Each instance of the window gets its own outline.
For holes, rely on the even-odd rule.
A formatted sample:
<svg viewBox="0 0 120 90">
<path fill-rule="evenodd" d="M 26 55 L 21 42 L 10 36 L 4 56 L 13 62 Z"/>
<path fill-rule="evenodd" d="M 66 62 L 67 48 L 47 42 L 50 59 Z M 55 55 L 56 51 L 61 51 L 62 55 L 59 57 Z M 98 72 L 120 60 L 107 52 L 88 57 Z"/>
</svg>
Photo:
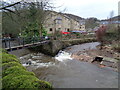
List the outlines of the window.
<svg viewBox="0 0 120 90">
<path fill-rule="evenodd" d="M 61 24 L 63 22 L 60 20 L 56 20 L 56 24 Z"/>
<path fill-rule="evenodd" d="M 61 29 L 62 28 L 58 28 L 59 32 Z"/>
<path fill-rule="evenodd" d="M 56 19 L 58 20 L 62 20 L 62 17 L 57 17 Z"/>
<path fill-rule="evenodd" d="M 67 29 L 68 32 L 71 30 Z"/>
<path fill-rule="evenodd" d="M 50 31 L 52 31 L 52 28 L 50 28 Z"/>
</svg>

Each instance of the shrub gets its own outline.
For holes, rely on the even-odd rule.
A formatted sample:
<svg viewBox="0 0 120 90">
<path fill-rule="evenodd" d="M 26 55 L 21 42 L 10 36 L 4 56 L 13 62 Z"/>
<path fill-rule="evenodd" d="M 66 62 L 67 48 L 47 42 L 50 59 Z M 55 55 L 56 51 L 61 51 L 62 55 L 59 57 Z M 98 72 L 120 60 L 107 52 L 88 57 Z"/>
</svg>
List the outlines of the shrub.
<svg viewBox="0 0 120 90">
<path fill-rule="evenodd" d="M 7 69 L 3 71 L 3 77 L 9 74 L 15 74 L 16 76 L 19 75 L 34 75 L 34 73 L 32 72 L 25 71 L 27 70 L 23 67 L 15 66 L 12 67 Z"/>
<path fill-rule="evenodd" d="M 0 48 L 0 53 L 4 52 L 5 53 L 9 53 L 4 49 Z"/>
<path fill-rule="evenodd" d="M 2 70 L 5 70 L 11 67 L 16 66 L 23 67 L 20 63 L 14 62 L 9 62 L 7 63 L 3 63 L 2 66 Z"/>
<path fill-rule="evenodd" d="M 3 89 L 8 88 L 15 88 L 15 90 L 17 90 L 19 88 L 26 88 L 33 89 L 31 88 L 39 89 L 37 88 L 44 89 L 46 90 L 48 87 L 48 89 L 52 88 L 50 84 L 46 82 L 42 81 L 41 81 L 37 78 L 35 76 L 29 75 L 21 75 L 14 77 L 11 79 L 11 77 L 9 74 L 7 77 L 6 75 L 3 79 L 3 83 L 2 81 L 3 87 Z"/>
<path fill-rule="evenodd" d="M 4 53 L 0 53 L 1 56 L 2 54 L 2 70 L 3 68 L 2 73 L 2 89 L 5 90 L 13 89 L 18 90 L 21 88 L 22 89 L 33 89 L 34 87 L 34 90 L 36 89 L 36 90 L 40 89 L 45 90 L 51 90 L 52 88 L 52 86 L 47 82 L 39 80 L 36 76 L 35 78 L 35 74 L 32 72 L 27 71 L 25 67 L 22 66 L 16 56 L 8 54 L 9 53 L 2 52 Z"/>
<path fill-rule="evenodd" d="M 46 90 L 48 90 L 52 89 L 52 87 L 48 82 L 40 80 L 34 80 L 31 84 L 31 88 L 38 88 Z M 25 87 L 30 88 L 27 83 L 28 83 L 26 80 L 25 83 L 24 83 L 18 87 L 21 88 L 27 88 Z"/>
<path fill-rule="evenodd" d="M 16 57 L 16 56 L 10 54 L 4 53 L 0 53 L 1 56 L 2 54 L 2 63 L 14 62 L 12 61 L 17 62 L 19 63 L 19 61 Z"/>
</svg>

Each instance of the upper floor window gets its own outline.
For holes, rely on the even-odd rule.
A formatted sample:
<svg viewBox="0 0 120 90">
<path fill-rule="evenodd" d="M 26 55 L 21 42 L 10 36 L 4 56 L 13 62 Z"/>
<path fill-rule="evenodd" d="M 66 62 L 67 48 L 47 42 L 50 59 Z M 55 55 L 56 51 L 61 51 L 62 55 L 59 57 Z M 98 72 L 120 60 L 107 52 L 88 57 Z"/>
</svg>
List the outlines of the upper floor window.
<svg viewBox="0 0 120 90">
<path fill-rule="evenodd" d="M 56 19 L 58 20 L 62 20 L 62 17 L 57 17 Z"/>
<path fill-rule="evenodd" d="M 55 24 L 61 24 L 62 22 L 62 20 L 55 20 Z"/>
<path fill-rule="evenodd" d="M 61 20 L 57 20 L 57 24 L 61 24 L 63 22 Z"/>
</svg>

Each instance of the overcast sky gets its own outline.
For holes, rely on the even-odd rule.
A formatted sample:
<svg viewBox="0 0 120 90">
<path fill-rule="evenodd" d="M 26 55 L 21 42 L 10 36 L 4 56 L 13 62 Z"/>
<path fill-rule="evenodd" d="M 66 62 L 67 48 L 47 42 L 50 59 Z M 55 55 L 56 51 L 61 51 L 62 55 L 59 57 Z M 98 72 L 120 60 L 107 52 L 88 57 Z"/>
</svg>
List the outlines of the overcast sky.
<svg viewBox="0 0 120 90">
<path fill-rule="evenodd" d="M 95 17 L 99 19 L 107 19 L 105 18 L 110 17 L 110 12 L 113 11 L 114 11 L 114 16 L 117 16 L 118 14 L 118 3 L 120 0 L 49 0 L 51 1 L 55 4 L 53 5 L 57 7 L 61 6 L 61 7 L 56 9 L 56 11 L 64 12 L 63 11 L 65 12 L 63 13 L 70 13 L 76 15 L 77 15 L 84 18 Z M 18 0 L 3 0 L 6 1 L 20 1 Z M 33 0 L 31 0 L 31 1 L 35 1 Z M 28 1 L 30 1 L 28 0 L 26 0 Z"/>
<path fill-rule="evenodd" d="M 114 13 L 114 16 L 117 16 L 118 14 L 118 3 L 120 0 L 53 0 L 53 1 L 56 7 L 57 6 L 63 6 L 60 8 L 55 9 L 58 11 L 62 11 L 62 10 L 66 9 L 65 12 L 65 13 L 69 13 L 77 15 L 84 18 L 95 17 L 99 19 L 105 19 L 110 16 L 110 13 L 113 9 Z"/>
</svg>

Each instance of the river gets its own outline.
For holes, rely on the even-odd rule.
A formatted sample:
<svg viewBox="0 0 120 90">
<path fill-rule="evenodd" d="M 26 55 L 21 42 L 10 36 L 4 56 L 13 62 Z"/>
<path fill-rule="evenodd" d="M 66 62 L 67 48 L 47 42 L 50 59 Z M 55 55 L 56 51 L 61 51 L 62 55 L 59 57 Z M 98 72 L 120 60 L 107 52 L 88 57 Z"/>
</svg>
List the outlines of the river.
<svg viewBox="0 0 120 90">
<path fill-rule="evenodd" d="M 67 48 L 65 50 L 61 51 L 54 57 L 52 57 L 45 55 L 41 53 L 31 53 L 24 55 L 20 57 L 19 57 L 22 64 L 24 66 L 30 71 L 34 72 L 37 77 L 42 80 L 44 80 L 50 82 L 53 86 L 55 88 L 118 88 L 118 73 L 114 71 L 109 67 L 107 67 L 101 68 L 96 65 L 93 64 L 88 62 L 85 62 L 73 59 L 74 58 L 71 58 L 72 53 L 73 53 L 77 52 L 81 50 L 82 51 L 86 49 L 95 49 L 98 44 L 99 46 L 99 43 L 98 42 L 94 42 L 92 43 L 87 43 L 79 45 L 75 45 Z M 30 65 L 25 63 L 30 62 Z"/>
</svg>

